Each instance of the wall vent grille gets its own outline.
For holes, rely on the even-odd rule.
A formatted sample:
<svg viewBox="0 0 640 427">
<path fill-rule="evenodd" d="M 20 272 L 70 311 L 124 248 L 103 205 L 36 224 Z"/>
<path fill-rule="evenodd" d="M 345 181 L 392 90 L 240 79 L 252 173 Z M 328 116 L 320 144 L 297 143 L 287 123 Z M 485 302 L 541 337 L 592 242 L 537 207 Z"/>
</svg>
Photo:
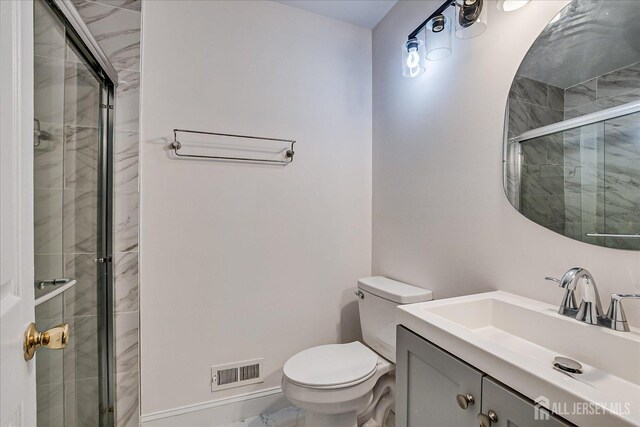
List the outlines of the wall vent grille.
<svg viewBox="0 0 640 427">
<path fill-rule="evenodd" d="M 239 368 L 240 374 L 240 381 L 244 381 L 254 379 L 259 377 L 260 375 L 260 365 L 258 364 L 255 364 L 251 365 L 243 366 Z"/>
<path fill-rule="evenodd" d="M 215 391 L 257 383 L 263 382 L 263 371 L 262 366 L 264 358 L 232 363 L 228 364 L 212 366 L 211 373 L 211 383 L 212 391 Z"/>
</svg>

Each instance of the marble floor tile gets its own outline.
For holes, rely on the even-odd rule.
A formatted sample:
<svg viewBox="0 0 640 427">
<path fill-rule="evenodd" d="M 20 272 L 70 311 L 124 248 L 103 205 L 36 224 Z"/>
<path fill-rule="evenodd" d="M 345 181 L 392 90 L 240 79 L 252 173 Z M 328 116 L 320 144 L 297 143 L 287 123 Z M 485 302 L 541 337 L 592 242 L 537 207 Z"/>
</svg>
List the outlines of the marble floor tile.
<svg viewBox="0 0 640 427">
<path fill-rule="evenodd" d="M 220 427 L 305 427 L 305 418 L 304 411 L 295 407 L 289 407 L 276 411 L 263 414 L 260 415 L 239 420 L 226 424 Z"/>
<path fill-rule="evenodd" d="M 139 312 L 130 312 L 126 313 L 115 313 L 115 354 L 116 372 L 121 373 L 135 371 L 139 369 L 138 357 L 139 323 Z"/>
<path fill-rule="evenodd" d="M 139 202 L 139 195 L 137 191 L 115 190 L 114 223 L 114 252 L 134 252 L 138 250 L 138 228 L 139 220 L 138 216 Z"/>
<path fill-rule="evenodd" d="M 64 190 L 64 208 L 63 241 L 64 253 L 93 253 L 98 252 L 97 248 L 98 242 L 97 236 L 98 228 L 97 208 L 98 198 L 98 192 L 89 190 Z"/>
<path fill-rule="evenodd" d="M 63 123 L 64 113 L 64 82 L 65 64 L 63 60 L 35 56 L 34 61 L 34 117 L 41 122 L 54 123 L 59 124 Z"/>
<path fill-rule="evenodd" d="M 115 253 L 114 256 L 115 305 L 115 312 L 117 313 L 138 311 L 139 306 L 138 303 L 139 285 L 138 272 L 138 253 L 132 252 L 127 253 Z"/>
<path fill-rule="evenodd" d="M 139 135 L 137 131 L 116 131 L 115 138 L 114 179 L 114 188 L 120 190 L 138 190 L 139 143 Z"/>
<path fill-rule="evenodd" d="M 116 375 L 116 394 L 115 398 L 116 404 L 116 427 L 135 427 L 139 426 L 139 373 L 136 371 L 132 372 L 122 373 Z"/>
<path fill-rule="evenodd" d="M 39 56 L 60 59 L 64 59 L 65 51 L 65 30 L 63 25 L 52 13 L 42 0 L 38 0 L 34 2 L 34 55 Z"/>
<path fill-rule="evenodd" d="M 290 407 L 281 410 L 252 417 L 236 421 L 222 425 L 221 427 L 312 427 L 305 424 L 305 414 L 303 410 L 295 407 Z M 384 427 L 395 427 L 395 413 L 391 411 L 385 423 Z"/>
<path fill-rule="evenodd" d="M 118 70 L 125 70 L 140 71 L 140 35 L 141 13 L 133 10 L 112 7 L 102 4 L 79 0 L 74 0 L 73 3 L 89 29 L 113 65 Z"/>
<path fill-rule="evenodd" d="M 65 266 L 65 277 L 76 279 L 76 285 L 63 293 L 64 299 L 64 303 L 65 317 L 74 317 L 96 315 L 98 314 L 98 305 L 100 289 L 101 284 L 98 281 L 98 264 L 93 260 L 98 256 L 95 254 L 64 254 Z"/>
<path fill-rule="evenodd" d="M 64 134 L 65 138 L 64 155 L 64 180 L 65 188 L 74 189 L 85 189 L 97 191 L 98 187 L 100 170 L 99 165 L 100 136 L 97 128 L 89 127 L 66 125 Z"/>
<path fill-rule="evenodd" d="M 84 64 L 70 61 L 65 61 L 65 68 L 64 95 L 64 123 L 73 125 L 97 128 L 99 124 L 100 100 L 100 84 Z"/>
<path fill-rule="evenodd" d="M 59 189 L 34 189 L 34 250 L 35 254 L 51 254 L 63 252 L 63 190 Z"/>
<path fill-rule="evenodd" d="M 59 124 L 52 124 L 44 122 L 40 122 L 40 137 L 35 137 L 34 148 L 34 188 L 46 189 L 59 189 L 63 187 L 63 148 L 64 144 L 63 137 L 63 127 Z"/>
</svg>

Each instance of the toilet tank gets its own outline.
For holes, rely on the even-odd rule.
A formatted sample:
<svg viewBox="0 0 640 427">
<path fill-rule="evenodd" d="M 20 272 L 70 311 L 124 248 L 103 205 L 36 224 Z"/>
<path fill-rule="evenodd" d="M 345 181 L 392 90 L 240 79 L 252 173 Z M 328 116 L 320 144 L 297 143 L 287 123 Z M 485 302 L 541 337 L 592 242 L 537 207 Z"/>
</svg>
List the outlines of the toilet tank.
<svg viewBox="0 0 640 427">
<path fill-rule="evenodd" d="M 380 276 L 361 278 L 358 282 L 359 298 L 359 312 L 363 339 L 366 344 L 383 357 L 394 363 L 396 359 L 396 333 L 395 308 L 400 305 L 428 301 L 432 299 L 432 292 L 428 290 Z"/>
</svg>

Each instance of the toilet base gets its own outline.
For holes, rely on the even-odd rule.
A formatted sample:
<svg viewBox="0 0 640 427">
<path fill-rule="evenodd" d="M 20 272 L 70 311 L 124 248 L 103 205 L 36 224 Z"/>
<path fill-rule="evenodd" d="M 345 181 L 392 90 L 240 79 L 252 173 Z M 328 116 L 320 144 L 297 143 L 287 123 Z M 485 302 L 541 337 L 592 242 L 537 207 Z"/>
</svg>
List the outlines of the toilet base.
<svg viewBox="0 0 640 427">
<path fill-rule="evenodd" d="M 322 427 L 357 427 L 357 412 L 348 412 L 350 413 L 336 414 L 306 413 L 305 426 Z"/>
</svg>

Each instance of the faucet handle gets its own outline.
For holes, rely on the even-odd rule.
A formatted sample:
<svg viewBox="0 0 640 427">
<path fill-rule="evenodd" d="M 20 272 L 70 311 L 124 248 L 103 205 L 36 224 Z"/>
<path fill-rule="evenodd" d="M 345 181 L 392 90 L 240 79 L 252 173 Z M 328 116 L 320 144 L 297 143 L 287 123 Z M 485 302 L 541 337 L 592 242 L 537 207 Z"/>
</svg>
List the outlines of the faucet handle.
<svg viewBox="0 0 640 427">
<path fill-rule="evenodd" d="M 560 279 L 548 276 L 544 278 L 546 279 L 545 280 L 554 282 L 560 285 L 561 281 Z"/>
<path fill-rule="evenodd" d="M 611 329 L 628 332 L 630 330 L 627 321 L 621 302 L 624 299 L 640 299 L 640 294 L 619 294 L 613 293 L 611 296 L 611 301 L 606 316 L 611 322 Z"/>
</svg>

